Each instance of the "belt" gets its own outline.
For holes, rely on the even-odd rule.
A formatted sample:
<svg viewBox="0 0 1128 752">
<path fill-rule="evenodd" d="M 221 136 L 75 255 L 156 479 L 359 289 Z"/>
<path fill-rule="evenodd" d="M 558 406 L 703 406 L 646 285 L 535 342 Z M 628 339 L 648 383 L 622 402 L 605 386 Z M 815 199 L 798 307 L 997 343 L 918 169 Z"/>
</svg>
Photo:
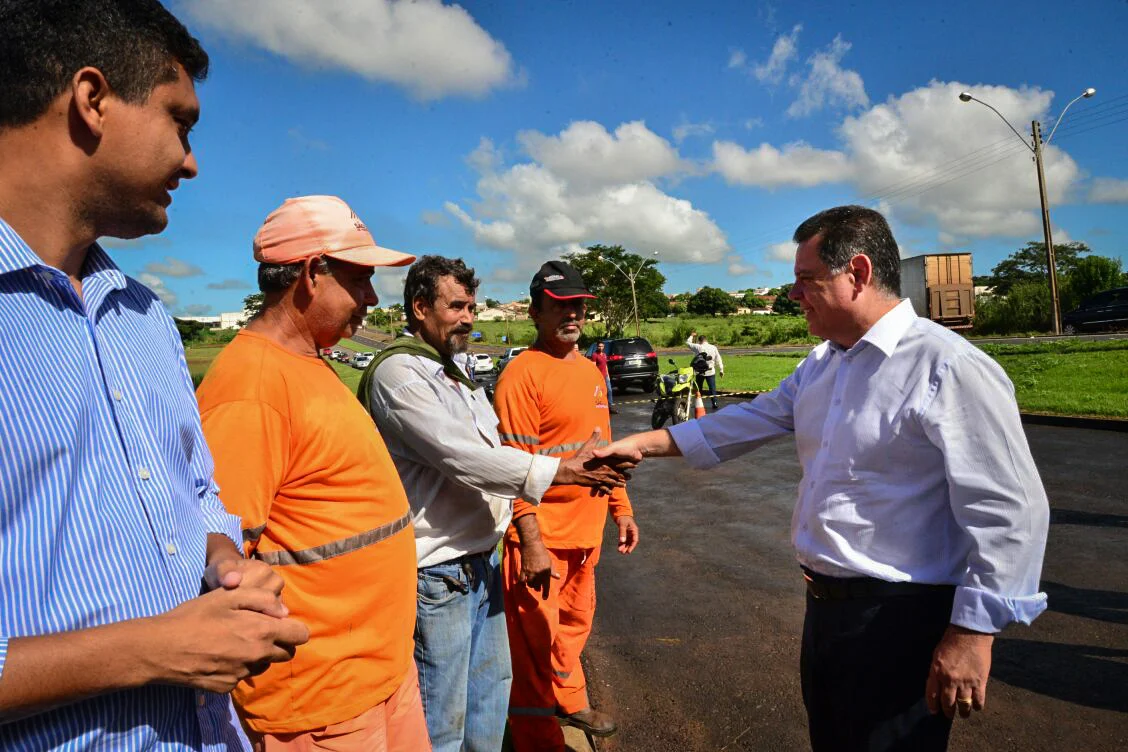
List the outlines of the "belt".
<svg viewBox="0 0 1128 752">
<path fill-rule="evenodd" d="M 869 577 L 843 578 L 832 577 L 811 572 L 804 568 L 804 577 L 808 594 L 818 600 L 843 600 L 905 596 L 936 595 L 954 592 L 955 586 L 906 582 L 892 582 Z"/>
</svg>

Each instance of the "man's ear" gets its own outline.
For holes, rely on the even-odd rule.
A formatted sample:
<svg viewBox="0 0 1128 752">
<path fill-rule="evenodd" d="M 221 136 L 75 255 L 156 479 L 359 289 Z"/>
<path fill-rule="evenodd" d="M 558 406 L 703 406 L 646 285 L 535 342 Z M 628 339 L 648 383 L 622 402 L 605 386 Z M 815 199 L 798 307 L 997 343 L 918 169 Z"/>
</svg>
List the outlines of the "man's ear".
<svg viewBox="0 0 1128 752">
<path fill-rule="evenodd" d="M 431 307 L 423 296 L 421 295 L 413 298 L 411 307 L 415 321 L 420 322 L 424 320 L 428 311 Z"/>
<path fill-rule="evenodd" d="M 105 77 L 99 69 L 89 66 L 77 70 L 72 79 L 71 90 L 73 110 L 77 120 L 95 140 L 100 140 L 104 132 L 106 110 L 113 93 Z"/>
<path fill-rule="evenodd" d="M 317 271 L 321 262 L 321 257 L 317 256 L 312 256 L 303 260 L 302 265 L 302 271 L 298 281 L 299 290 L 309 299 L 313 297 L 317 284 Z"/>
<path fill-rule="evenodd" d="M 854 278 L 854 289 L 855 293 L 861 292 L 863 288 L 868 286 L 872 283 L 873 267 L 872 262 L 868 256 L 864 254 L 857 254 L 851 258 L 849 265 L 849 270 Z"/>
</svg>

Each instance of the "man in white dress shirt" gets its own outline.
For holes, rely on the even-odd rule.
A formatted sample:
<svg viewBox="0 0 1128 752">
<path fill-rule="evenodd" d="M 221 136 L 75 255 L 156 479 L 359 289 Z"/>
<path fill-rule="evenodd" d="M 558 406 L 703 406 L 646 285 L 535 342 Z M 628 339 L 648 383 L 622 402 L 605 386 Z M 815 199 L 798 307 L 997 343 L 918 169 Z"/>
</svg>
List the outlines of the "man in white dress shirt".
<svg viewBox="0 0 1128 752">
<path fill-rule="evenodd" d="M 741 455 L 773 439 L 793 433 L 803 471 L 791 533 L 807 584 L 807 608 L 801 652 L 802 686 L 813 750 L 946 750 L 952 717 L 984 708 L 993 636 L 1013 621 L 1028 624 L 1047 607 L 1038 585 L 1048 526 L 1048 502 L 1023 431 L 1012 385 L 998 364 L 957 335 L 914 313 L 909 301 L 900 299 L 899 249 L 882 215 L 861 206 L 844 206 L 816 214 L 796 229 L 795 284 L 789 296 L 800 304 L 813 334 L 826 338 L 772 393 L 666 430 L 636 434 L 599 451 L 641 450 L 643 456 L 684 456 L 694 467 L 705 468 Z"/>
<path fill-rule="evenodd" d="M 501 749 L 508 708 L 512 675 L 497 544 L 510 523 L 514 497 L 537 503 L 551 484 L 576 484 L 606 491 L 623 485 L 634 462 L 620 457 L 593 461 L 597 434 L 573 457 L 566 459 L 531 454 L 503 445 L 497 431 L 498 419 L 481 385 L 472 381 L 452 357 L 465 350 L 473 326 L 478 280 L 461 259 L 423 255 L 409 270 L 405 283 L 406 332 L 379 354 L 366 371 L 357 394 L 374 419 L 392 455 L 412 508 L 418 560 L 415 654 L 426 721 L 434 752 L 496 752 Z M 554 573 L 540 539 L 535 514 L 516 523 L 531 547 L 522 564 L 522 578 L 530 588 L 547 590 Z"/>
</svg>

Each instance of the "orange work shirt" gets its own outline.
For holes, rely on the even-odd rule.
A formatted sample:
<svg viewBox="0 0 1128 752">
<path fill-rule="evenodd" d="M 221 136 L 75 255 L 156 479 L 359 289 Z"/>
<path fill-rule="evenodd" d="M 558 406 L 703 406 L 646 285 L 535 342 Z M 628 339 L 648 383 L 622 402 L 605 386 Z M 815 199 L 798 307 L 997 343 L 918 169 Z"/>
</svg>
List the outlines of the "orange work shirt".
<svg viewBox="0 0 1128 752">
<path fill-rule="evenodd" d="M 605 380 L 591 360 L 578 356 L 562 359 L 531 348 L 522 353 L 506 366 L 496 386 L 494 405 L 499 418 L 498 431 L 503 442 L 531 453 L 567 458 L 574 455 L 597 427 L 601 430 L 601 444 L 609 443 L 611 436 Z M 593 495 L 590 488 L 572 485 L 553 485 L 546 491 L 538 507 L 522 499 L 515 500 L 513 518 L 535 513 L 543 541 L 548 548 L 593 548 L 600 545 L 608 509 L 615 518 L 634 515 L 624 488 L 616 489 L 608 496 Z M 515 529 L 511 525 L 506 535 L 514 542 L 518 540 Z"/>
<path fill-rule="evenodd" d="M 268 562 L 286 583 L 282 596 L 293 617 L 307 624 L 312 636 L 290 663 L 274 664 L 264 673 L 241 682 L 232 695 L 245 723 L 257 732 L 277 734 L 311 730 L 350 719 L 391 697 L 413 668 L 413 635 L 416 606 L 415 544 L 407 498 L 387 449 L 368 414 L 328 364 L 317 357 L 294 354 L 258 333 L 243 330 L 218 356 L 198 390 L 204 433 L 214 456 L 221 499 L 231 513 L 241 516 L 246 554 Z"/>
</svg>

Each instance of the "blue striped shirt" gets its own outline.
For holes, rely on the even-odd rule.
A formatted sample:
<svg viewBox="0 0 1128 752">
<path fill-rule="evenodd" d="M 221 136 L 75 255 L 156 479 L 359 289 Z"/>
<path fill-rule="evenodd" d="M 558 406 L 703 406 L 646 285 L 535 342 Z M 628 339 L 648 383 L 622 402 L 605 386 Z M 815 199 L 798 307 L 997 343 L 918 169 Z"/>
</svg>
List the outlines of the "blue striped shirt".
<svg viewBox="0 0 1128 752">
<path fill-rule="evenodd" d="M 123 274 L 96 244 L 91 247 L 81 274 L 84 295 L 80 298 L 64 273 L 43 263 L 10 226 L 0 219 L 0 467 L 0 679 L 10 639 L 86 628 L 159 614 L 199 595 L 209 533 L 222 533 L 241 543 L 239 519 L 228 514 L 219 501 L 184 353 L 175 325 L 151 291 Z M 228 696 L 171 686 L 155 685 L 110 693 L 0 725 L 0 750 L 242 750 L 245 742 L 231 713 Z"/>
</svg>

